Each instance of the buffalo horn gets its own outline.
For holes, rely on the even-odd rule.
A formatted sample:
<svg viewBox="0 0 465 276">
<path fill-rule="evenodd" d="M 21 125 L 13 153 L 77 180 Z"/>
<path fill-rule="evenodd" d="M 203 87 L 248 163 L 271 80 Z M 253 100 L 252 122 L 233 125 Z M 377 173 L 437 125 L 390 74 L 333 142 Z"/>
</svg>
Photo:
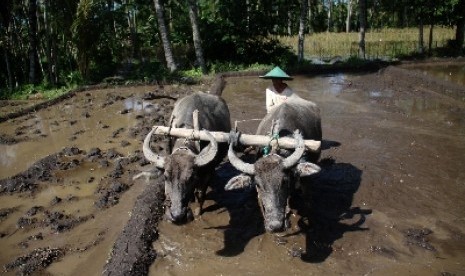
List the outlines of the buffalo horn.
<svg viewBox="0 0 465 276">
<path fill-rule="evenodd" d="M 218 145 L 214 137 L 209 131 L 205 131 L 205 133 L 208 137 L 210 142 L 209 146 L 205 148 L 197 155 L 196 156 L 194 160 L 195 165 L 199 167 L 204 166 L 211 162 L 215 157 L 218 150 Z"/>
<path fill-rule="evenodd" d="M 249 163 L 244 162 L 239 158 L 236 156 L 233 150 L 233 145 L 231 142 L 229 145 L 228 156 L 230 163 L 237 169 L 245 173 L 250 175 L 254 175 L 255 173 L 254 165 Z"/>
<path fill-rule="evenodd" d="M 294 133 L 294 140 L 295 138 L 297 144 L 294 151 L 291 155 L 284 159 L 282 164 L 285 169 L 288 169 L 297 164 L 299 160 L 302 156 L 305 150 L 305 146 L 303 138 L 301 134 L 297 131 L 295 132 Z"/>
<path fill-rule="evenodd" d="M 146 159 L 154 163 L 157 168 L 164 168 L 164 157 L 161 156 L 153 152 L 150 148 L 150 143 L 151 137 L 156 128 L 153 128 L 147 135 L 145 139 L 144 138 L 143 149 L 143 153 Z"/>
</svg>

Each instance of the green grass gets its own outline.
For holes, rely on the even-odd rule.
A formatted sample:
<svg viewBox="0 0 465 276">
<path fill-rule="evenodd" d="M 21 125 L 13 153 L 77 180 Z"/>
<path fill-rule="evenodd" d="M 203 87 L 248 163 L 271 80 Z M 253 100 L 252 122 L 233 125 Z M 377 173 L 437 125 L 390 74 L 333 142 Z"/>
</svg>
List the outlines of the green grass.
<svg viewBox="0 0 465 276">
<path fill-rule="evenodd" d="M 388 57 L 393 58 L 410 55 L 418 51 L 418 28 L 405 28 L 403 29 L 391 29 L 371 30 L 366 33 L 366 54 L 367 58 L 375 58 Z M 358 55 L 358 50 L 359 34 L 355 32 L 349 33 L 332 33 L 327 32 L 313 34 L 305 36 L 304 55 L 306 58 L 316 57 L 324 59 L 336 56 L 348 57 Z M 435 27 L 433 30 L 433 40 L 432 47 L 433 49 L 447 46 L 448 41 L 455 38 L 455 29 L 446 27 Z M 297 48 L 298 36 L 280 36 L 275 39 L 277 39 L 297 53 Z M 427 50 L 429 37 L 429 26 L 425 26 L 424 31 L 424 44 L 425 50 Z"/>
<path fill-rule="evenodd" d="M 25 100 L 29 99 L 46 100 L 53 99 L 64 94 L 68 92 L 72 89 L 76 87 L 76 86 L 71 87 L 71 86 L 62 87 L 58 88 L 50 88 L 40 85 L 35 86 L 33 85 L 25 85 L 15 90 L 10 94 L 5 97 L 1 97 L 6 99 L 15 100 Z"/>
</svg>

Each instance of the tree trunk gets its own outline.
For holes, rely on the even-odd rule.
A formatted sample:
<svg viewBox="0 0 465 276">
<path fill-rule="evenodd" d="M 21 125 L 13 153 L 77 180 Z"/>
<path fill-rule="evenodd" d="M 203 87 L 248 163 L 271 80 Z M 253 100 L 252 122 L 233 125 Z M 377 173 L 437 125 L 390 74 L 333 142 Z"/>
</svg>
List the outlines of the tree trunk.
<svg viewBox="0 0 465 276">
<path fill-rule="evenodd" d="M 292 13 L 293 12 L 289 11 L 287 13 L 287 33 L 290 37 L 292 34 Z"/>
<path fill-rule="evenodd" d="M 165 23 L 164 14 L 164 9 L 162 4 L 161 6 L 160 0 L 154 0 L 154 4 L 156 12 L 157 19 L 158 25 L 159 30 L 163 46 L 167 65 L 170 71 L 173 72 L 177 70 L 177 66 L 174 59 L 172 49 L 171 43 L 169 39 L 167 27 Z"/>
<path fill-rule="evenodd" d="M 457 21 L 456 34 L 456 45 L 458 49 L 461 49 L 463 47 L 465 34 L 465 18 L 461 18 L 461 19 Z"/>
<path fill-rule="evenodd" d="M 188 0 L 189 15 L 191 23 L 193 36 L 193 41 L 197 60 L 198 64 L 199 65 L 201 69 L 203 74 L 207 74 L 207 69 L 203 54 L 202 42 L 200 34 L 200 30 L 198 21 L 198 8 L 196 0 Z"/>
<path fill-rule="evenodd" d="M 419 22 L 419 35 L 418 48 L 418 52 L 421 54 L 425 53 L 424 52 L 424 44 L 423 25 L 423 20 L 421 16 L 420 15 Z"/>
<path fill-rule="evenodd" d="M 5 65 L 7 73 L 7 80 L 8 90 L 11 92 L 13 89 L 13 74 L 11 70 L 10 59 L 9 54 L 10 56 L 11 35 L 10 21 L 12 16 L 12 2 L 4 3 L 0 8 L 0 19 L 2 19 L 1 23 L 5 31 L 0 34 L 5 36 L 0 38 L 3 42 L 4 40 L 3 47 L 4 53 L 3 52 L 4 57 Z"/>
<path fill-rule="evenodd" d="M 308 4 L 307 2 L 308 8 L 308 20 L 309 24 L 308 28 L 308 33 L 311 34 L 313 33 L 313 29 L 311 23 L 313 21 L 312 4 L 312 0 L 308 0 Z"/>
<path fill-rule="evenodd" d="M 129 59 L 131 59 L 131 60 L 135 58 L 136 44 L 137 39 L 136 32 L 136 21 L 134 9 L 133 5 L 131 5 L 130 1 L 127 1 L 127 6 L 126 4 L 127 9 L 126 11 L 128 26 L 129 31 L 130 35 L 130 47 L 131 47 L 130 51 L 130 55 Z"/>
<path fill-rule="evenodd" d="M 366 58 L 365 45 L 365 41 L 366 21 L 366 0 L 359 0 L 359 19 L 360 23 L 359 38 L 359 56 L 364 59 Z"/>
<path fill-rule="evenodd" d="M 5 47 L 4 50 L 4 58 L 7 71 L 8 81 L 8 90 L 11 92 L 13 89 L 13 81 L 11 69 L 10 65 L 9 56 L 7 51 L 7 47 Z"/>
<path fill-rule="evenodd" d="M 350 27 L 352 11 L 352 2 L 351 0 L 347 0 L 347 9 L 346 26 L 346 33 L 349 33 L 350 31 Z"/>
<path fill-rule="evenodd" d="M 37 55 L 37 13 L 36 15 L 37 9 L 37 0 L 30 0 L 29 3 L 28 15 L 29 25 L 29 31 L 28 35 L 29 41 L 29 83 L 32 84 L 37 84 L 37 77 L 36 75 L 38 58 Z"/>
<path fill-rule="evenodd" d="M 332 1 L 334 0 L 329 0 L 329 7 L 327 17 L 328 17 L 327 26 L 327 31 L 329 32 L 331 31 L 332 23 Z"/>
<path fill-rule="evenodd" d="M 456 7 L 456 11 L 455 12 L 457 17 L 456 26 L 456 38 L 455 40 L 457 49 L 460 50 L 462 49 L 464 43 L 465 29 L 465 0 L 460 0 Z"/>
<path fill-rule="evenodd" d="M 431 23 L 429 31 L 429 37 L 428 50 L 430 54 L 432 52 L 433 38 L 433 33 L 434 25 L 435 24 Z"/>
<path fill-rule="evenodd" d="M 45 54 L 47 62 L 47 70 L 46 75 L 48 80 L 50 84 L 55 85 L 57 81 L 55 69 L 56 64 L 54 56 L 55 54 L 55 50 L 54 48 L 56 43 L 53 41 L 55 40 L 54 29 L 52 25 L 51 18 L 49 10 L 49 0 L 44 0 L 43 3 L 43 26 L 45 34 Z"/>
<path fill-rule="evenodd" d="M 304 60 L 304 47 L 305 31 L 306 17 L 308 9 L 308 4 L 307 0 L 302 0 L 301 3 L 301 10 L 299 23 L 298 44 L 298 61 L 301 62 Z"/>
</svg>

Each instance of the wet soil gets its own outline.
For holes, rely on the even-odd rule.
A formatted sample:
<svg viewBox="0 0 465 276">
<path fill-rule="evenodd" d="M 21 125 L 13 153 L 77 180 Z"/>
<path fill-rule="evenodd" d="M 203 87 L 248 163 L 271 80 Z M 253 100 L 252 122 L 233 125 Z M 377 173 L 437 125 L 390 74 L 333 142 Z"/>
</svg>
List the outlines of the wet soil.
<svg viewBox="0 0 465 276">
<path fill-rule="evenodd" d="M 393 275 L 463 275 L 465 254 L 465 122 L 465 87 L 400 66 L 386 68 L 374 73 L 355 74 L 299 75 L 289 83 L 300 96 L 316 102 L 322 108 L 323 150 L 319 165 L 324 169 L 318 176 L 303 180 L 307 193 L 292 196 L 291 229 L 279 235 L 265 233 L 254 190 L 225 192 L 223 187 L 227 180 L 238 173 L 226 160 L 218 169 L 218 177 L 208 193 L 203 215 L 184 225 L 174 225 L 162 220 L 163 199 L 162 176 L 142 157 L 140 144 L 152 125 L 166 125 L 175 99 L 197 90 L 210 91 L 210 86 L 153 86 L 119 87 L 81 91 L 56 103 L 25 114 L 10 117 L 0 124 L 0 248 L 0 264 L 6 275 L 40 273 L 55 275 L 186 275 L 288 274 L 299 275 L 342 274 Z M 256 77 L 227 77 L 223 96 L 229 105 L 233 123 L 244 133 L 254 133 L 260 119 L 265 114 L 263 90 L 269 83 Z M 165 137 L 158 137 L 151 145 L 162 153 L 166 147 Z M 132 180 L 139 172 L 148 172 L 152 175 Z M 6 104 L 1 110 L 10 115 Z M 9 111 L 17 111 L 16 105 Z"/>
</svg>

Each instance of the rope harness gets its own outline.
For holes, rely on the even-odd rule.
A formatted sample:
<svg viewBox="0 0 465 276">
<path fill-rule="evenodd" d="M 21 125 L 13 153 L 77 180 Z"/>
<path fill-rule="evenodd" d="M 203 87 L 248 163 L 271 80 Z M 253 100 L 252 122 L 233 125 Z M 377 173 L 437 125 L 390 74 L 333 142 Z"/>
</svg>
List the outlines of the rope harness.
<svg viewBox="0 0 465 276">
<path fill-rule="evenodd" d="M 269 154 L 270 154 L 272 147 L 271 142 L 272 144 L 272 141 L 276 140 L 276 144 L 279 148 L 278 140 L 279 138 L 279 134 L 274 134 L 270 136 L 272 137 L 271 138 L 267 146 L 263 147 L 262 152 L 263 150 L 263 155 L 265 156 Z"/>
</svg>

